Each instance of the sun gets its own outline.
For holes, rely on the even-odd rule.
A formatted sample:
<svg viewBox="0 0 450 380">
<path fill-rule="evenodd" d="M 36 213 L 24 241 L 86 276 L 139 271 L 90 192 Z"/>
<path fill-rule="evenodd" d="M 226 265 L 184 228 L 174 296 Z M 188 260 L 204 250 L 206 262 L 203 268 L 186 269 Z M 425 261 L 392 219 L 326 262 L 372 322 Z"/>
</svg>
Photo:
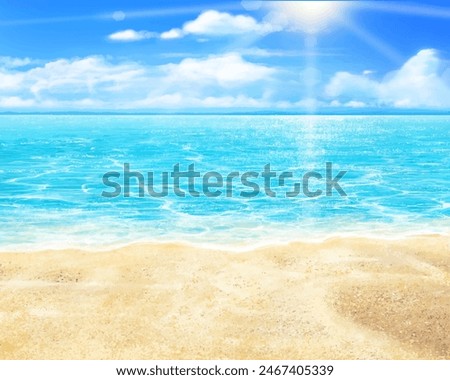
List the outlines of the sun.
<svg viewBox="0 0 450 380">
<path fill-rule="evenodd" d="M 352 2 L 350 1 L 273 1 L 269 6 L 272 12 L 272 16 L 276 18 L 278 21 L 288 25 L 291 30 L 301 31 L 312 34 L 316 34 L 325 30 L 339 21 L 343 20 Z"/>
</svg>

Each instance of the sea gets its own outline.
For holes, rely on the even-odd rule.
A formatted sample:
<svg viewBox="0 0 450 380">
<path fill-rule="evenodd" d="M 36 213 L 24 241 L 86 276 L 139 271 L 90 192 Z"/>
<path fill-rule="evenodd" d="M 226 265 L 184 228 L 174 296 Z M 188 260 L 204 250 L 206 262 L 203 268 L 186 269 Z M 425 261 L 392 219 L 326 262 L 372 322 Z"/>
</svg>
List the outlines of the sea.
<svg viewBox="0 0 450 380">
<path fill-rule="evenodd" d="M 448 234 L 450 230 L 450 115 L 339 116 L 275 115 L 0 115 L 0 251 L 23 251 L 71 248 L 101 250 L 136 243 L 160 243 L 171 242 L 236 250 L 295 241 L 319 241 L 335 237 L 374 237 L 384 239 L 397 239 L 420 234 Z M 179 187 L 174 186 L 174 171 L 188 172 L 190 166 L 194 176 L 179 178 Z M 152 196 L 148 193 L 149 172 L 153 178 L 152 189 L 166 195 Z M 340 172 L 342 177 L 336 182 L 342 191 L 330 185 Z"/>
</svg>

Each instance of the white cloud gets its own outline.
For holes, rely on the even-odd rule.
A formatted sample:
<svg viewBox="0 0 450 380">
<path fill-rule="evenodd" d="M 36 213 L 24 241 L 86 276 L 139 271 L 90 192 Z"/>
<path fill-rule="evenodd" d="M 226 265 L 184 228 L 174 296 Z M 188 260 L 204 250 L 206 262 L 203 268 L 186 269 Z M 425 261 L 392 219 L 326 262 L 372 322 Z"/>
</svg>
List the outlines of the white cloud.
<svg viewBox="0 0 450 380">
<path fill-rule="evenodd" d="M 111 63 L 101 56 L 94 56 L 78 59 L 59 59 L 40 66 L 20 71 L 0 66 L 0 107 L 4 108 L 27 107 L 63 107 L 70 106 L 91 107 L 99 105 L 103 98 L 120 97 L 120 90 L 127 89 L 140 85 L 142 79 L 146 74 L 146 69 L 135 63 Z"/>
<path fill-rule="evenodd" d="M 319 73 L 308 72 L 299 79 L 298 71 L 291 72 L 248 60 L 240 53 L 233 52 L 205 57 L 180 59 L 177 63 L 158 65 L 146 65 L 135 62 L 116 61 L 102 56 L 94 56 L 70 59 L 59 59 L 45 63 L 27 65 L 27 61 L 11 59 L 0 61 L 0 110 L 38 110 L 90 109 L 95 110 L 130 109 L 140 110 L 160 108 L 284 108 L 313 110 L 323 107 L 404 107 L 417 108 L 450 108 L 450 68 L 447 62 L 439 58 L 436 51 L 428 49 L 419 52 L 397 70 L 380 79 L 374 74 L 354 74 L 347 72 L 337 72 L 324 87 Z M 310 83 L 314 91 L 304 93 L 304 83 L 314 77 L 316 81 Z"/>
<path fill-rule="evenodd" d="M 182 30 L 177 28 L 175 28 L 168 31 L 161 33 L 160 38 L 163 39 L 175 39 L 183 37 L 183 33 L 184 34 Z"/>
<path fill-rule="evenodd" d="M 21 73 L 10 72 L 10 71 L 4 69 L 0 69 L 0 93 L 6 91 L 13 91 L 21 86 L 21 85 L 23 81 L 24 75 Z"/>
<path fill-rule="evenodd" d="M 329 106 L 334 107 L 339 107 L 358 108 L 362 108 L 367 107 L 367 104 L 363 102 L 359 101 L 352 100 L 345 103 L 341 103 L 341 102 L 337 100 L 334 100 L 329 103 Z"/>
<path fill-rule="evenodd" d="M 0 109 L 138 109 L 156 107 L 257 107 L 267 103 L 266 98 L 261 98 L 267 84 L 276 70 L 260 64 L 250 62 L 235 53 L 197 59 L 189 58 L 176 63 L 154 66 L 146 66 L 133 62 L 116 62 L 101 56 L 95 56 L 72 59 L 60 59 L 20 71 L 0 65 Z"/>
<path fill-rule="evenodd" d="M 126 18 L 126 14 L 122 11 L 116 11 L 112 14 L 112 18 L 116 21 L 122 21 Z"/>
<path fill-rule="evenodd" d="M 33 99 L 23 99 L 17 96 L 12 96 L 10 97 L 0 97 L 0 107 L 5 108 L 17 108 L 30 107 L 35 105 L 35 100 Z"/>
<path fill-rule="evenodd" d="M 357 98 L 372 99 L 374 100 L 378 98 L 380 84 L 374 80 L 367 77 L 346 72 L 338 72 L 333 77 L 325 88 L 326 95 L 335 98 Z"/>
<path fill-rule="evenodd" d="M 260 23 L 250 16 L 244 15 L 233 15 L 229 13 L 213 10 L 209 10 L 202 13 L 195 19 L 187 22 L 180 28 L 173 28 L 160 34 L 155 32 L 145 31 L 138 31 L 130 29 L 119 31 L 109 35 L 108 38 L 110 41 L 121 42 L 131 42 L 153 38 L 160 38 L 164 40 L 177 39 L 182 38 L 187 35 L 195 35 L 200 37 L 238 35 L 249 33 L 267 34 L 273 31 L 273 27 L 269 24 L 265 23 Z"/>
<path fill-rule="evenodd" d="M 437 51 L 430 49 L 420 51 L 420 52 L 405 63 L 400 70 L 386 77 L 380 88 L 380 98 L 388 103 L 400 106 L 415 107 L 428 106 L 433 107 L 450 106 L 450 83 L 445 81 L 442 75 L 442 71 L 444 62 L 438 58 Z"/>
<path fill-rule="evenodd" d="M 262 108 L 270 106 L 271 104 L 266 98 L 254 98 L 241 94 L 234 96 L 208 96 L 204 98 L 193 96 L 186 96 L 186 94 L 179 92 L 167 94 L 159 96 L 155 95 L 131 105 L 134 107 L 138 106 L 141 108 L 185 108 Z"/>
<path fill-rule="evenodd" d="M 367 106 L 364 102 L 352 100 L 352 101 L 347 102 L 345 105 L 346 107 L 355 108 L 362 108 Z"/>
<path fill-rule="evenodd" d="M 186 22 L 181 29 L 179 28 L 172 29 L 161 34 L 161 38 L 168 39 L 180 38 L 187 35 L 210 36 L 217 36 L 238 35 L 248 33 L 266 34 L 272 32 L 272 27 L 268 24 L 260 23 L 250 16 L 246 15 L 233 15 L 229 13 L 212 10 L 209 10 L 202 13 L 194 20 Z"/>
<path fill-rule="evenodd" d="M 0 66 L 8 68 L 17 68 L 27 66 L 38 63 L 40 62 L 36 60 L 33 60 L 27 57 L 23 58 L 18 58 L 6 56 L 0 56 Z"/>
<path fill-rule="evenodd" d="M 138 41 L 146 39 L 154 38 L 158 37 L 158 34 L 156 33 L 143 30 L 144 31 L 138 31 L 131 29 L 127 29 L 120 31 L 116 32 L 109 35 L 108 38 L 110 41 L 119 42 L 131 42 Z"/>
<path fill-rule="evenodd" d="M 414 108 L 429 107 L 450 107 L 450 82 L 447 77 L 448 65 L 440 59 L 436 51 L 432 49 L 426 49 L 420 51 L 406 62 L 399 70 L 389 73 L 381 80 L 377 81 L 365 75 L 357 75 L 346 72 L 339 72 L 335 74 L 325 88 L 326 95 L 342 103 L 346 103 L 352 106 L 363 104 L 365 105 Z"/>
<path fill-rule="evenodd" d="M 163 70 L 166 74 L 167 81 L 172 82 L 193 82 L 198 86 L 214 84 L 224 87 L 240 86 L 246 84 L 270 78 L 271 75 L 275 73 L 275 69 L 259 64 L 252 63 L 245 60 L 238 54 L 233 53 L 217 56 L 213 56 L 203 59 L 186 58 L 177 64 L 168 64 L 162 67 Z"/>
<path fill-rule="evenodd" d="M 116 90 L 129 85 L 138 80 L 144 73 L 145 69 L 135 63 L 128 63 L 112 64 L 100 56 L 86 57 L 88 58 L 70 60 L 62 59 L 50 62 L 41 67 L 34 68 L 24 73 L 24 80 L 28 85 L 31 93 L 38 95 L 45 91 L 58 94 L 70 92 L 73 93 L 93 92 L 97 91 L 101 88 L 110 91 Z"/>
<path fill-rule="evenodd" d="M 185 23 L 183 27 L 184 33 L 190 34 L 215 36 L 246 33 L 251 32 L 261 32 L 264 28 L 264 26 L 260 25 L 253 17 L 245 15 L 232 15 L 228 13 L 209 10 L 199 15 L 195 20 Z"/>
</svg>

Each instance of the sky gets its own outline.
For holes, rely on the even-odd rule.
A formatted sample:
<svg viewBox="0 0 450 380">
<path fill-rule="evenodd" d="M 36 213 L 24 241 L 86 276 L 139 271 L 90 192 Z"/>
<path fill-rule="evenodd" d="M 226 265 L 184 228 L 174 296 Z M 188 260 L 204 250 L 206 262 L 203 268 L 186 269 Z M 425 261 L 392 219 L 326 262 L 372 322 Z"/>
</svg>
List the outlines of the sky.
<svg viewBox="0 0 450 380">
<path fill-rule="evenodd" d="M 317 113 L 326 110 L 342 112 L 384 110 L 450 110 L 450 4 L 448 0 L 411 2 L 407 1 L 177 1 L 110 0 L 106 1 L 0 0 L 0 112 L 100 111 L 149 112 L 213 112 L 260 111 Z"/>
</svg>

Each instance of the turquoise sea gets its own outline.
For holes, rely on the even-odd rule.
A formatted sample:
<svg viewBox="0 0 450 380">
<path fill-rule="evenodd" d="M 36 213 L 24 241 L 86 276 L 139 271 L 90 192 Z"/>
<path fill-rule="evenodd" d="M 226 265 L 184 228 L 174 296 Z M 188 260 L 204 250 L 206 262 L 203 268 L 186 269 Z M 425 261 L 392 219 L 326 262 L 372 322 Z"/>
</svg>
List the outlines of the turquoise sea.
<svg viewBox="0 0 450 380">
<path fill-rule="evenodd" d="M 280 243 L 296 240 L 316 240 L 338 235 L 371 236 L 390 238 L 423 233 L 448 233 L 450 229 L 450 116 L 249 116 L 199 115 L 156 116 L 151 115 L 1 115 L 0 123 L 0 250 L 77 247 L 95 249 L 138 242 L 183 241 L 191 244 L 239 247 Z M 113 171 L 123 174 L 124 163 L 129 163 L 131 171 L 155 172 L 155 190 L 160 188 L 161 172 L 170 172 L 177 163 L 183 171 L 193 164 L 200 173 L 215 171 L 226 177 L 230 172 L 262 172 L 267 164 L 279 174 L 286 171 L 294 173 L 282 186 L 273 178 L 273 188 L 277 193 L 276 197 L 268 197 L 262 188 L 263 178 L 255 179 L 261 186 L 260 195 L 249 198 L 238 195 L 247 188 L 236 181 L 232 184 L 233 196 L 199 197 L 174 195 L 171 183 L 166 197 L 139 196 L 138 186 L 132 181 L 130 197 L 104 197 L 101 192 L 113 190 L 103 183 L 103 174 Z M 340 196 L 335 190 L 332 196 L 307 197 L 302 193 L 289 199 L 284 194 L 310 170 L 325 175 L 326 162 L 332 162 L 334 175 L 342 170 L 348 173 L 338 182 L 348 196 Z M 324 180 L 311 180 L 312 189 L 324 188 Z M 201 192 L 202 180 L 197 180 L 194 187 Z M 181 181 L 180 188 L 187 190 L 187 182 Z"/>
</svg>

